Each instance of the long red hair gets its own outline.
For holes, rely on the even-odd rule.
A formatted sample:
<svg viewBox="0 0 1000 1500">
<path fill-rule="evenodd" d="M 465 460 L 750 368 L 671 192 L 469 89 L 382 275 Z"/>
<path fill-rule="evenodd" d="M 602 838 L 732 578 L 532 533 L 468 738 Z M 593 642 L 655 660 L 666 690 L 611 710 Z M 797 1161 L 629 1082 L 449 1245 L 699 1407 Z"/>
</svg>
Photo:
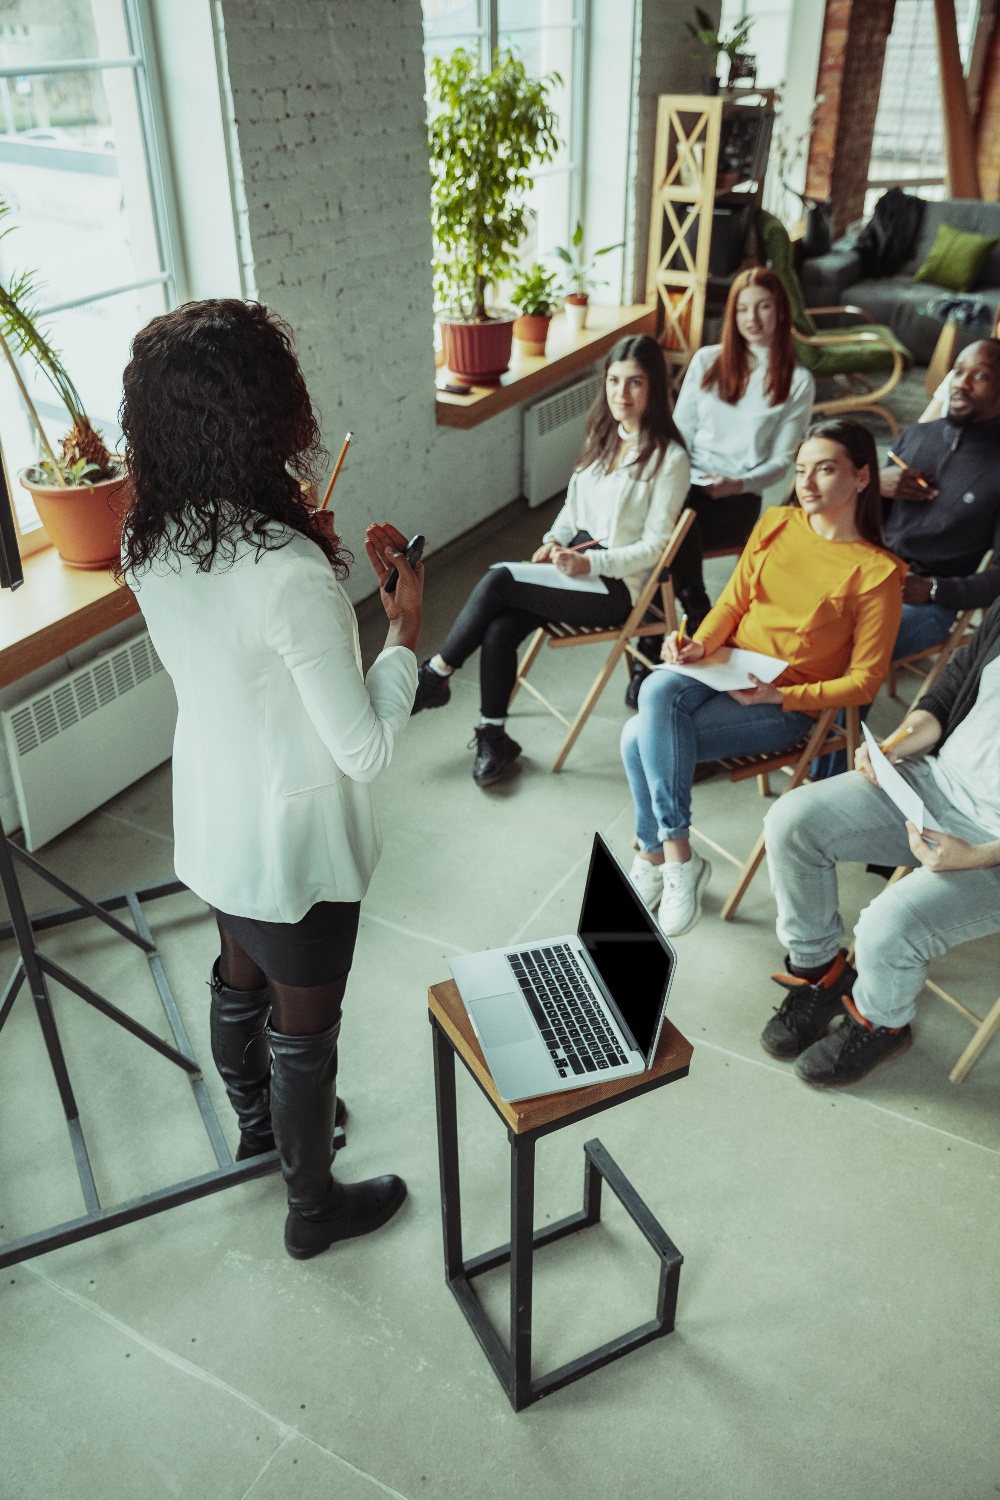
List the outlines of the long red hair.
<svg viewBox="0 0 1000 1500">
<path fill-rule="evenodd" d="M 754 267 L 737 274 L 730 289 L 725 311 L 720 352 L 702 377 L 702 388 L 717 387 L 720 399 L 729 404 L 736 404 L 746 392 L 750 373 L 748 346 L 737 327 L 736 310 L 739 295 L 750 286 L 761 287 L 772 296 L 776 311 L 776 328 L 769 352 L 768 367 L 764 388 L 772 406 L 781 405 L 788 398 L 795 362 L 790 304 L 782 282 L 772 270 L 761 267 Z"/>
</svg>

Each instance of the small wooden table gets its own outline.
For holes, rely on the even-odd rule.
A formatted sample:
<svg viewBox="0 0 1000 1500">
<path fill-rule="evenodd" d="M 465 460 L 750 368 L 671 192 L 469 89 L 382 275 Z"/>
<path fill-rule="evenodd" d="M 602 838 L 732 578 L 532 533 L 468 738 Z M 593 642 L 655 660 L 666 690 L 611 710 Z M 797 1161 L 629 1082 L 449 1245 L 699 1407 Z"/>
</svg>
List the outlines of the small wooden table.
<svg viewBox="0 0 1000 1500">
<path fill-rule="evenodd" d="M 449 980 L 429 989 L 429 1016 L 433 1038 L 445 1269 L 446 1280 L 516 1412 L 640 1346 L 673 1331 L 682 1255 L 598 1139 L 586 1141 L 583 1209 L 537 1232 L 533 1225 L 535 1144 L 540 1137 L 687 1076 L 693 1046 L 666 1020 L 652 1068 L 633 1077 L 511 1103 L 499 1097 L 455 983 Z M 655 1318 L 535 1380 L 531 1373 L 533 1251 L 600 1221 L 602 1183 L 607 1183 L 660 1259 L 660 1277 Z M 455 1072 L 457 1054 L 507 1129 L 511 1153 L 510 1242 L 467 1261 L 463 1258 Z M 474 1277 L 510 1263 L 510 1322 L 509 1353 L 471 1286 Z"/>
</svg>

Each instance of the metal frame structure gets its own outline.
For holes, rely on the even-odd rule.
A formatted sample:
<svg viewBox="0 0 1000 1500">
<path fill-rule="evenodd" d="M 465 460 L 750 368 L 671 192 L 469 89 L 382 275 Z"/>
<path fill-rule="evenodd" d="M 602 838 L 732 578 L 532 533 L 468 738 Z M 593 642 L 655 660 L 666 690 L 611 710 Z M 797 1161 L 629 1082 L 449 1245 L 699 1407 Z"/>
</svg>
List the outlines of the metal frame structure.
<svg viewBox="0 0 1000 1500">
<path fill-rule="evenodd" d="M 510 1200 L 511 1241 L 468 1261 L 463 1256 L 455 1061 L 456 1047 L 432 1015 L 432 1028 L 446 1281 L 516 1412 L 651 1341 L 673 1332 L 682 1255 L 598 1138 L 585 1142 L 583 1209 L 537 1231 L 533 1228 L 535 1146 L 539 1138 L 686 1075 L 686 1068 L 639 1083 L 634 1088 L 526 1131 L 507 1130 L 511 1155 Z M 600 1222 L 602 1189 L 606 1182 L 660 1260 L 660 1272 L 655 1316 L 650 1320 L 536 1379 L 531 1374 L 533 1265 L 534 1251 Z M 504 1265 L 510 1266 L 510 1318 L 509 1351 L 483 1308 L 472 1284 L 475 1278 Z"/>
<path fill-rule="evenodd" d="M 143 909 L 143 903 L 187 889 L 177 880 L 158 882 L 142 888 L 121 891 L 94 903 L 4 836 L 0 834 L 0 882 L 12 920 L 0 925 L 0 939 L 15 938 L 20 956 L 0 999 L 0 1033 L 25 982 L 30 991 L 62 1104 L 85 1207 L 85 1214 L 11 1241 L 0 1242 L 0 1267 L 5 1267 L 278 1170 L 279 1160 L 276 1150 L 238 1163 L 233 1159 L 174 998 Z M 218 1165 L 214 1170 L 107 1208 L 101 1203 L 49 992 L 48 980 L 53 980 L 186 1073 Z M 38 950 L 36 933 L 93 917 L 144 953 L 174 1042 L 172 1046 Z M 74 904 L 29 917 L 17 878 L 15 859 Z M 128 908 L 135 930 L 124 925 L 111 912 Z"/>
</svg>

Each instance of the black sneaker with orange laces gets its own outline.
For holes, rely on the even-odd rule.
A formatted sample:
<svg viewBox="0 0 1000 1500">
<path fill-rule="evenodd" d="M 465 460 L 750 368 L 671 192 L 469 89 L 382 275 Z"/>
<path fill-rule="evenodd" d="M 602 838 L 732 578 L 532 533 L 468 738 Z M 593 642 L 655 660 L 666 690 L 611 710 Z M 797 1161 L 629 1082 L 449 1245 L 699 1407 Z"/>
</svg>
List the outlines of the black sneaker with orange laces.
<svg viewBox="0 0 1000 1500">
<path fill-rule="evenodd" d="M 831 1021 L 843 1012 L 841 999 L 852 992 L 857 973 L 846 960 L 846 950 L 842 949 L 821 977 L 814 981 L 789 973 L 772 974 L 773 980 L 787 991 L 786 997 L 761 1034 L 761 1045 L 771 1056 L 790 1061 L 824 1036 Z"/>
<path fill-rule="evenodd" d="M 898 1028 L 875 1026 L 861 1015 L 850 998 L 846 996 L 842 1002 L 846 1014 L 840 1026 L 805 1050 L 795 1063 L 795 1071 L 802 1080 L 815 1087 L 834 1088 L 847 1087 L 863 1078 L 882 1062 L 907 1050 L 912 1042 L 912 1031 L 908 1024 Z"/>
</svg>

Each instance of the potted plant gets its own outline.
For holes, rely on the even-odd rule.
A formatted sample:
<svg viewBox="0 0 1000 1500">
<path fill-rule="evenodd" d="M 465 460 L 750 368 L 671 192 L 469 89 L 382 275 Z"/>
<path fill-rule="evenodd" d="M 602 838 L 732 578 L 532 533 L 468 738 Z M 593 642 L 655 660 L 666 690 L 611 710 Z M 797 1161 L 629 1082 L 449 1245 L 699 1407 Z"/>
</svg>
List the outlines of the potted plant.
<svg viewBox="0 0 1000 1500">
<path fill-rule="evenodd" d="M 0 282 L 0 331 L 12 370 L 37 431 L 45 457 L 19 473 L 20 483 L 29 491 L 46 531 L 64 561 L 71 566 L 86 569 L 106 568 L 119 558 L 122 521 L 130 493 L 124 469 L 89 421 L 79 395 L 56 352 L 39 329 L 33 309 L 35 290 L 31 273 L 20 272 L 5 286 Z M 53 450 L 9 349 L 11 345 L 19 354 L 31 356 L 53 386 L 67 410 L 71 429 L 61 440 L 59 456 Z M 11 212 L 9 206 L 0 199 L 0 221 Z"/>
<path fill-rule="evenodd" d="M 558 148 L 557 119 L 548 102 L 550 87 L 561 81 L 555 73 L 533 80 L 510 50 L 496 52 L 492 71 L 484 73 L 475 57 L 460 47 L 449 58 L 437 58 L 431 64 L 433 115 L 429 127 L 432 186 L 432 221 L 435 240 L 434 281 L 436 298 L 446 311 L 440 319 L 448 369 L 468 383 L 497 383 L 510 363 L 514 314 L 487 310 L 487 290 L 516 269 L 515 252 L 527 229 L 525 194 L 533 188 L 532 164 L 550 161 Z"/>
<path fill-rule="evenodd" d="M 510 297 L 511 302 L 520 314 L 513 326 L 513 337 L 522 344 L 524 353 L 535 356 L 544 355 L 549 326 L 556 304 L 556 273 L 548 270 L 541 263 L 535 262 L 529 268 L 518 273 Z"/>
<path fill-rule="evenodd" d="M 582 331 L 586 324 L 590 290 L 605 283 L 594 278 L 594 272 L 598 258 L 622 247 L 622 242 L 600 248 L 591 256 L 585 259 L 583 251 L 584 230 L 582 222 L 578 221 L 574 230 L 570 248 L 556 247 L 551 253 L 562 261 L 566 267 L 560 278 L 560 288 L 564 295 L 567 320 L 570 329 L 575 332 Z"/>
<path fill-rule="evenodd" d="M 704 59 L 706 52 L 711 60 L 711 73 L 705 72 L 702 77 L 702 94 L 713 95 L 719 93 L 718 60 L 723 53 L 729 58 L 731 71 L 733 61 L 745 48 L 754 21 L 744 16 L 734 27 L 731 33 L 724 37 L 715 26 L 711 18 L 703 8 L 695 6 L 694 10 L 695 22 L 686 22 L 687 30 L 699 45 L 689 53 L 695 59 Z"/>
</svg>

